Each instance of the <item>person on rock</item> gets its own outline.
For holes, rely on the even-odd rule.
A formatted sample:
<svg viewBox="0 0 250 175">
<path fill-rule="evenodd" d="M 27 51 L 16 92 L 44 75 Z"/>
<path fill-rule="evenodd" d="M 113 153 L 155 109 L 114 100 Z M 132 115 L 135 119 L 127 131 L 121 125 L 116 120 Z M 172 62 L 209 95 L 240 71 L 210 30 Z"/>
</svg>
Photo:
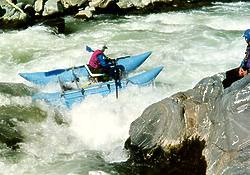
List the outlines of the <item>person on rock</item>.
<svg viewBox="0 0 250 175">
<path fill-rule="evenodd" d="M 231 86 L 232 83 L 242 78 L 247 75 L 250 71 L 250 29 L 248 29 L 243 33 L 243 37 L 244 37 L 247 44 L 245 55 L 245 56 L 241 63 L 239 67 L 232 69 L 226 72 L 226 77 L 223 81 L 223 87 L 226 88 L 230 86 Z"/>
<path fill-rule="evenodd" d="M 247 75 L 250 71 L 250 29 L 248 29 L 244 32 L 243 37 L 244 37 L 247 44 L 245 55 L 245 56 L 242 62 L 241 63 L 239 70 L 239 76 L 243 77 Z"/>
</svg>

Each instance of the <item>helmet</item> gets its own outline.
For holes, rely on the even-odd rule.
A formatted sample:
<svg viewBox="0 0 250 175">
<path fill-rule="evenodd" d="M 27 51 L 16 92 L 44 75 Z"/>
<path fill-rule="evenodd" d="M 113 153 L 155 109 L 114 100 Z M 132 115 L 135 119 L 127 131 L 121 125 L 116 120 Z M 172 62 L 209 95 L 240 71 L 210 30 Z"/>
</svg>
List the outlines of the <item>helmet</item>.
<svg viewBox="0 0 250 175">
<path fill-rule="evenodd" d="M 245 39 L 247 42 L 250 41 L 250 29 L 248 29 L 244 32 L 243 37 L 245 37 Z"/>
<path fill-rule="evenodd" d="M 105 45 L 103 45 L 101 50 L 104 51 L 109 48 Z"/>
</svg>

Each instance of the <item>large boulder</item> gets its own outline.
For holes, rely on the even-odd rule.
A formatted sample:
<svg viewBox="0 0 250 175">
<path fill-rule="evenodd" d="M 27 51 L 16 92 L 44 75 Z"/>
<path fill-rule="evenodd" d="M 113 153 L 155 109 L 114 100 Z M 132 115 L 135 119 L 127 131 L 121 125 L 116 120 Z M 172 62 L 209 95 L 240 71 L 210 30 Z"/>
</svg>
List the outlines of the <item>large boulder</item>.
<svg viewBox="0 0 250 175">
<path fill-rule="evenodd" d="M 31 21 L 29 20 L 30 18 L 20 7 L 10 2 L 9 3 L 6 1 L 2 1 L 0 5 L 1 5 L 2 10 L 0 10 L 2 15 L 0 18 L 0 28 L 4 29 L 21 28 L 25 28 L 29 25 Z"/>
<path fill-rule="evenodd" d="M 118 1 L 116 0 L 91 0 L 93 1 L 89 2 L 89 7 L 91 8 L 95 8 L 95 12 L 98 14 L 118 14 L 120 13 L 120 9 L 118 5 L 117 4 Z"/>
<path fill-rule="evenodd" d="M 50 0 L 49 0 L 45 3 L 44 8 L 42 15 L 45 16 L 49 16 L 58 14 L 62 14 L 64 9 L 63 8 L 63 7 L 60 1 Z"/>
<path fill-rule="evenodd" d="M 214 108 L 209 116 L 209 121 L 211 121 L 211 127 L 208 133 L 207 142 L 207 147 L 205 151 L 206 158 L 208 162 L 208 174 L 232 174 L 237 175 L 246 174 L 250 174 L 250 133 L 250 118 L 249 120 L 250 112 L 250 90 L 249 92 L 250 84 L 250 75 L 249 75 L 233 83 L 230 87 L 226 88 L 222 96 L 219 96 L 214 105 L 213 104 Z"/>
<path fill-rule="evenodd" d="M 87 20 L 93 18 L 93 15 L 92 10 L 91 10 L 87 8 L 88 9 L 82 10 L 80 10 L 77 14 L 76 13 L 74 17 L 80 19 Z"/>
<path fill-rule="evenodd" d="M 249 91 L 250 85 L 250 75 L 234 83 L 226 89 L 223 88 L 222 82 L 226 74 L 218 74 L 211 77 L 206 78 L 202 80 L 192 89 L 185 92 L 181 92 L 154 104 L 148 107 L 139 118 L 134 121 L 130 127 L 130 137 L 126 143 L 126 147 L 131 150 L 131 158 L 135 167 L 142 161 L 146 162 L 154 157 L 154 160 L 165 158 L 165 162 L 171 160 L 170 152 L 173 147 L 179 147 L 181 142 L 188 140 L 196 142 L 198 140 L 193 138 L 200 138 L 200 142 L 205 141 L 206 145 L 201 155 L 205 156 L 208 166 L 205 174 L 222 174 L 223 172 L 227 174 L 249 174 L 249 159 L 250 137 L 249 133 L 250 129 L 249 111 L 250 107 Z M 153 165 L 154 169 L 164 169 L 161 164 Z M 156 148 L 160 148 L 164 152 L 159 155 L 155 153 Z M 202 156 L 193 155 L 199 160 Z M 180 161 L 187 157 L 179 157 Z M 186 151 L 191 149 L 190 144 Z M 199 174 L 200 172 L 194 173 L 192 174 Z M 198 160 L 194 158 L 193 161 Z M 206 166 L 199 166 L 204 168 Z M 147 166 L 153 166 L 150 164 Z"/>
<path fill-rule="evenodd" d="M 43 1 L 45 0 L 36 0 L 35 5 L 34 3 L 34 8 L 35 10 L 37 15 L 41 14 L 44 8 L 45 7 L 43 7 L 45 2 Z"/>
</svg>

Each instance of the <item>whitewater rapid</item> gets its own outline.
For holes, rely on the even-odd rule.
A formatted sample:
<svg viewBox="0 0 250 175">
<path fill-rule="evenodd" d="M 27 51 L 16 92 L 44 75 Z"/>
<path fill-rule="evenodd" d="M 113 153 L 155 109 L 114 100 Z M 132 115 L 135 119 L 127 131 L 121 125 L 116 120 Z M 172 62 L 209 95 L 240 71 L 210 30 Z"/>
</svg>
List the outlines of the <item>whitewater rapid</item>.
<svg viewBox="0 0 250 175">
<path fill-rule="evenodd" d="M 249 13 L 250 3 L 238 3 L 216 4 L 212 7 L 206 7 L 197 10 L 152 14 L 141 16 L 128 16 L 112 19 L 105 16 L 97 17 L 97 21 L 90 21 L 86 22 L 68 17 L 66 19 L 66 29 L 68 34 L 56 34 L 49 28 L 42 26 L 34 26 L 24 30 L 4 32 L 0 33 L 0 82 L 23 83 L 29 86 L 34 86 L 18 76 L 19 72 L 45 71 L 60 68 L 64 68 L 86 64 L 91 54 L 84 50 L 86 45 L 99 49 L 105 43 L 109 48 L 106 54 L 112 58 L 128 55 L 133 55 L 152 50 L 152 55 L 135 73 L 161 65 L 165 67 L 156 80 L 155 87 L 137 88 L 133 87 L 119 94 L 120 99 L 116 100 L 114 94 L 104 98 L 100 96 L 88 97 L 84 102 L 73 107 L 71 111 L 62 112 L 69 125 L 58 125 L 54 122 L 52 109 L 44 103 L 34 104 L 30 97 L 11 97 L 0 94 L 0 106 L 11 105 L 31 106 L 35 105 L 47 112 L 47 119 L 41 123 L 20 123 L 19 126 L 25 134 L 25 142 L 20 145 L 21 155 L 6 148 L 1 149 L 2 156 L 0 160 L 0 174 L 13 174 L 17 175 L 30 174 L 85 174 L 98 172 L 112 174 L 112 168 L 105 163 L 123 161 L 127 159 L 127 153 L 123 147 L 125 141 L 128 137 L 128 133 L 131 122 L 141 115 L 144 109 L 148 106 L 177 92 L 186 90 L 193 87 L 201 79 L 238 66 L 243 58 L 246 45 L 241 33 L 249 27 Z M 8 157 L 8 152 L 12 153 L 14 157 Z M 51 89 L 58 89 L 58 86 Z"/>
</svg>

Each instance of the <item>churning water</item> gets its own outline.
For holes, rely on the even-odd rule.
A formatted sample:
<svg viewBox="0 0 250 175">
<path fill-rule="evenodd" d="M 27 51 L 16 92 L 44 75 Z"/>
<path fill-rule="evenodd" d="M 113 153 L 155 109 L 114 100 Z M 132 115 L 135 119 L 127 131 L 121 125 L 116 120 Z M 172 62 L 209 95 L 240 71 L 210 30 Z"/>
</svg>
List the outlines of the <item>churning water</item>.
<svg viewBox="0 0 250 175">
<path fill-rule="evenodd" d="M 113 58 L 122 56 L 139 54 L 149 50 L 153 52 L 150 57 L 135 73 L 158 66 L 163 65 L 164 69 L 157 78 L 154 87 L 137 88 L 133 87 L 120 93 L 118 101 L 112 94 L 104 98 L 100 96 L 89 97 L 82 103 L 74 106 L 71 111 L 61 111 L 62 115 L 67 124 L 58 124 L 54 119 L 56 114 L 50 107 L 43 103 L 34 104 L 29 96 L 0 93 L 0 114 L 7 112 L 12 121 L 21 116 L 17 123 L 17 129 L 22 132 L 23 137 L 19 149 L 13 150 L 3 145 L 0 148 L 0 175 L 7 175 L 39 175 L 48 174 L 52 175 L 103 174 L 123 174 L 117 170 L 109 163 L 125 161 L 128 155 L 123 145 L 128 136 L 130 123 L 138 117 L 147 106 L 173 94 L 191 88 L 201 79 L 238 66 L 243 58 L 246 44 L 242 36 L 244 30 L 250 27 L 249 16 L 250 3 L 241 3 L 216 4 L 212 7 L 208 7 L 197 10 L 164 13 L 136 16 L 115 17 L 111 16 L 100 16 L 94 21 L 84 22 L 76 19 L 66 18 L 66 26 L 67 34 L 56 34 L 49 28 L 41 26 L 34 26 L 21 31 L 0 32 L 0 82 L 23 83 L 29 86 L 33 86 L 17 75 L 21 72 L 46 71 L 58 68 L 65 68 L 85 64 L 91 55 L 84 49 L 86 45 L 97 48 L 105 44 L 109 47 L 106 54 Z M 26 117 L 33 118 L 34 122 L 24 122 Z M 38 116 L 46 116 L 43 120 L 39 121 Z"/>
</svg>

